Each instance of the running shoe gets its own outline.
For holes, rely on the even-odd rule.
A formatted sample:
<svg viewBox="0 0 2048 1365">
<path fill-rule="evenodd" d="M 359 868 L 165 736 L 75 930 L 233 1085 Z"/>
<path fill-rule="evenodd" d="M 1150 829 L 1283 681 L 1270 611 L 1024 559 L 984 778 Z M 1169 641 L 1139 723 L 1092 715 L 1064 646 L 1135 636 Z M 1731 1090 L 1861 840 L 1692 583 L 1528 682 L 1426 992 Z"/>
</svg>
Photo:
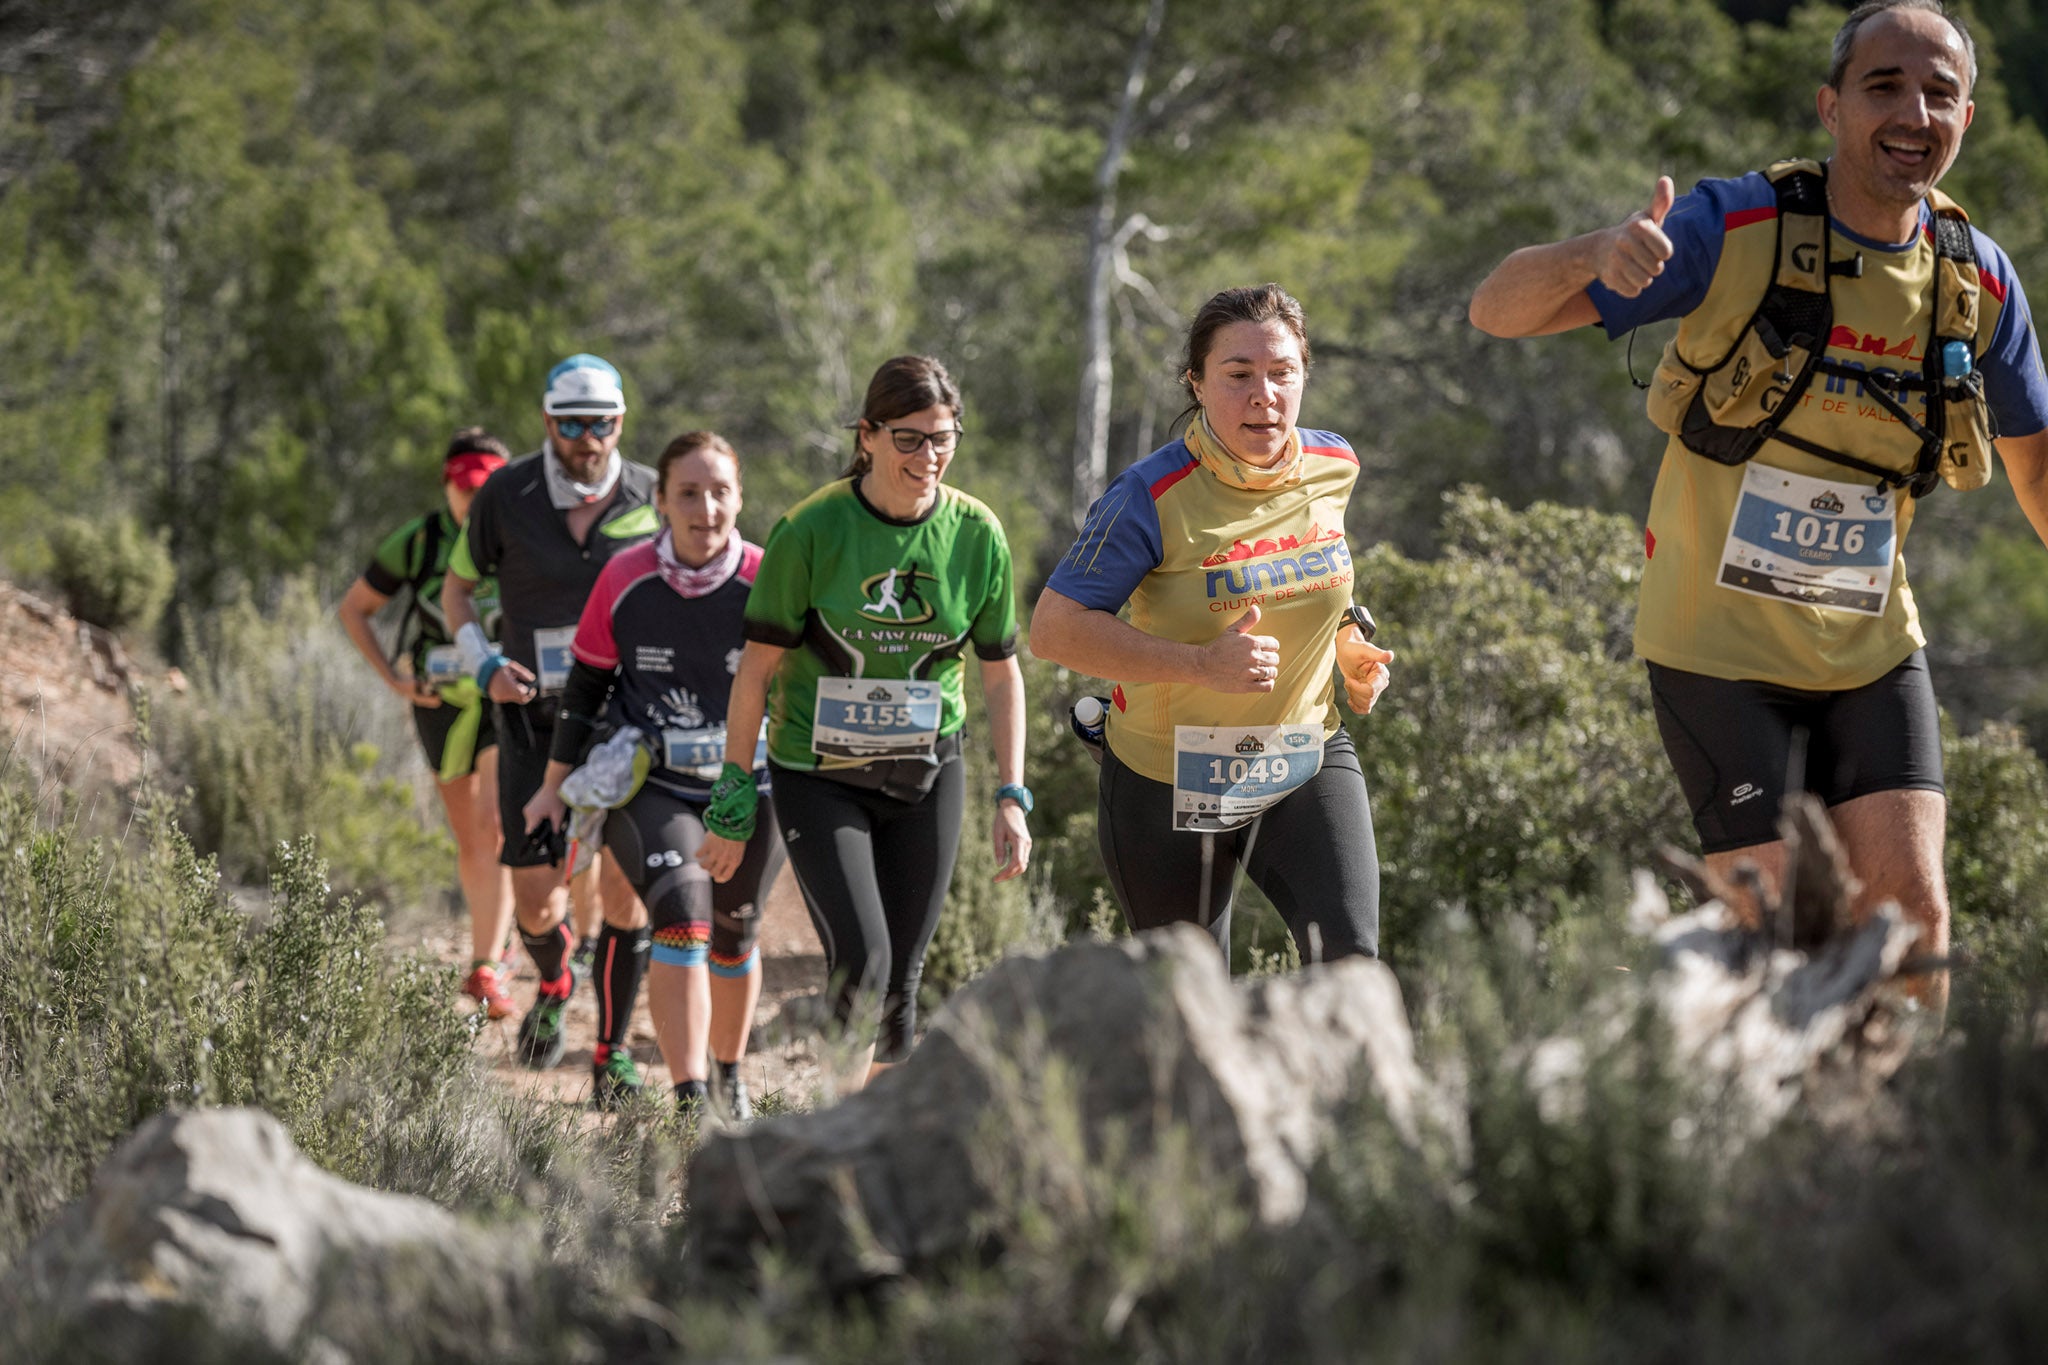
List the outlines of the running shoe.
<svg viewBox="0 0 2048 1365">
<path fill-rule="evenodd" d="M 674 1088 L 678 1118 L 687 1123 L 699 1123 L 709 1107 L 710 1095 L 707 1083 L 701 1080 L 685 1080 L 676 1084 Z"/>
<path fill-rule="evenodd" d="M 550 994 L 543 989 L 521 1023 L 518 1038 L 518 1052 L 521 1062 L 530 1069 L 545 1070 L 557 1066 L 566 1051 L 565 1013 L 568 997 L 566 990 L 560 995 Z"/>
<path fill-rule="evenodd" d="M 643 1091 L 641 1074 L 629 1051 L 622 1047 L 611 1048 L 605 1062 L 593 1065 L 592 1105 L 600 1110 L 615 1111 Z"/>
<path fill-rule="evenodd" d="M 723 1083 L 728 1108 L 731 1118 L 738 1122 L 746 1122 L 752 1120 L 753 1114 L 748 1089 L 743 1078 L 736 1075 Z"/>
<path fill-rule="evenodd" d="M 462 992 L 482 1005 L 489 1020 L 505 1019 L 514 1012 L 514 1003 L 501 978 L 498 968 L 489 962 L 474 967 L 462 984 Z"/>
</svg>

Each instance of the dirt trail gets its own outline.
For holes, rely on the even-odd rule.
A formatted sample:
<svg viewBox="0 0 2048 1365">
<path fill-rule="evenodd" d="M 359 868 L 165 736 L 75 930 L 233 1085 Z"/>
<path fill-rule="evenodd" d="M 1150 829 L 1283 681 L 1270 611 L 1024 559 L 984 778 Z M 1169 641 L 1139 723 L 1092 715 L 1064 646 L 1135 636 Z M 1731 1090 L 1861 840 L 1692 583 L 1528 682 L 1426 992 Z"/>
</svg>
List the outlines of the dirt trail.
<svg viewBox="0 0 2048 1365">
<path fill-rule="evenodd" d="M 121 801 L 132 791 L 143 766 L 130 695 L 138 685 L 184 687 L 176 672 L 146 675 L 109 633 L 77 622 L 60 608 L 0 581 L 0 765 L 13 765 L 38 785 Z M 754 1035 L 742 1072 L 757 1103 L 772 1096 L 809 1104 L 822 1079 L 821 1064 L 806 1029 L 789 1027 L 781 1018 L 788 1002 L 823 989 L 824 957 L 792 875 L 786 865 L 766 898 L 761 939 L 764 981 Z M 542 1074 L 521 1067 L 514 1056 L 519 1015 L 486 1025 L 477 1048 L 507 1089 L 564 1104 L 585 1107 L 590 1091 L 590 1060 L 596 1032 L 595 993 L 586 985 L 570 1000 L 568 1053 L 559 1067 Z M 466 916 L 436 914 L 427 928 L 410 912 L 400 920 L 414 927 L 393 934 L 397 947 L 422 947 L 464 971 L 469 949 Z M 644 988 L 628 1041 L 650 1087 L 663 1094 L 670 1083 L 648 1018 Z M 511 989 L 521 1013 L 533 1000 L 535 975 L 522 955 Z"/>
<path fill-rule="evenodd" d="M 806 1038 L 806 1029 L 790 1029 L 781 1016 L 790 1001 L 820 992 L 825 977 L 823 953 L 792 875 L 786 864 L 766 897 L 760 942 L 764 979 L 752 1040 L 741 1071 L 757 1106 L 773 1095 L 789 1103 L 809 1105 L 821 1083 L 822 1072 L 817 1049 Z M 596 995 L 586 984 L 572 997 L 567 1011 L 568 1045 L 563 1063 L 548 1072 L 529 1071 L 516 1060 L 516 1040 L 520 1014 L 485 1025 L 477 1045 L 496 1079 L 509 1090 L 545 1101 L 587 1109 L 597 1022 Z M 652 1093 L 664 1094 L 671 1083 L 656 1043 L 643 987 L 630 1029 L 629 1044 Z M 453 965 L 467 967 L 467 929 L 452 922 L 417 941 Z M 510 988 L 520 1013 L 532 1002 L 536 977 L 523 956 Z"/>
</svg>

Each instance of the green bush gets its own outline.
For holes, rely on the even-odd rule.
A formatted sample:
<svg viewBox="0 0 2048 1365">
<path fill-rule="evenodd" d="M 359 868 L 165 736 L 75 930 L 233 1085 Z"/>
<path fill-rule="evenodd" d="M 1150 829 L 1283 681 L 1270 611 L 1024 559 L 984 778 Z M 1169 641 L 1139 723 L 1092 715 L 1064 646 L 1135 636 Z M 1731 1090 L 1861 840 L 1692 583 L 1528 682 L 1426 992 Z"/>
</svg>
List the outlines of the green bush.
<svg viewBox="0 0 2048 1365">
<path fill-rule="evenodd" d="M 999 784 L 985 725 L 978 714 L 972 718 L 964 755 L 967 799 L 957 859 L 947 899 L 926 955 L 923 983 L 928 1004 L 933 1005 L 1012 951 L 1050 948 L 1065 938 L 1065 925 L 1048 889 L 1048 866 L 1037 832 L 1041 823 L 1035 811 L 1030 821 L 1034 839 L 1031 871 L 1000 885 L 992 880 L 997 870 L 990 831 L 995 812 L 994 793 Z M 1044 737 L 1034 729 L 1027 738 L 1027 754 L 1034 755 Z M 1027 785 L 1037 785 L 1036 773 L 1027 772 Z"/>
<path fill-rule="evenodd" d="M 1382 622 L 1380 642 L 1395 652 L 1394 683 L 1370 717 L 1350 721 L 1371 791 L 1382 870 L 1383 940 L 1390 958 L 1399 962 L 1443 913 L 1457 910 L 1488 926 L 1517 915 L 1548 927 L 1585 908 L 1619 906 L 1628 869 L 1647 865 L 1662 844 L 1694 845 L 1685 809 L 1656 737 L 1643 667 L 1631 657 L 1630 632 L 1640 558 L 1639 535 L 1625 518 L 1541 503 L 1518 513 L 1469 489 L 1448 496 L 1439 560 L 1418 563 L 1383 545 L 1358 556 L 1359 595 Z"/>
<path fill-rule="evenodd" d="M 374 682 L 337 626 L 302 582 L 288 586 L 268 613 L 243 600 L 193 626 L 196 649 L 190 692 L 158 708 L 164 760 L 190 793 L 180 815 L 199 850 L 218 856 L 223 873 L 235 880 L 262 880 L 278 847 L 304 834 L 316 832 L 336 886 L 398 905 L 418 904 L 443 893 L 455 880 L 454 850 L 436 803 L 415 788 L 421 768 L 406 709 Z"/>
<path fill-rule="evenodd" d="M 2048 884 L 2048 768 L 2015 727 L 1993 724 L 1968 737 L 1945 734 L 1944 753 L 1949 800 L 1946 869 L 1953 916 L 1952 948 L 1962 958 L 1964 974 L 1979 979 L 1978 989 L 2015 1004 L 2037 995 L 2048 964 L 2048 918 L 2041 899 Z"/>
<path fill-rule="evenodd" d="M 52 559 L 51 574 L 70 612 L 79 619 L 115 632 L 146 634 L 155 628 L 172 593 L 176 574 L 164 534 L 147 534 L 133 516 L 124 513 L 92 520 L 70 516 L 56 521 L 46 533 Z"/>
<path fill-rule="evenodd" d="M 475 1120 L 493 1098 L 473 1065 L 469 1017 L 456 1012 L 453 974 L 423 961 L 390 957 L 381 920 L 360 900 L 333 895 L 309 840 L 281 847 L 266 902 L 249 914 L 229 900 L 211 860 L 196 855 L 165 799 L 146 797 L 127 845 L 82 838 L 71 825 L 44 825 L 30 796 L 8 789 L 0 800 L 0 961 L 0 1118 L 0 1265 L 64 1202 L 80 1193 L 97 1162 L 136 1125 L 158 1111 L 218 1104 L 260 1105 L 280 1118 L 310 1157 L 341 1174 L 476 1207 L 512 1201 L 516 1164 L 486 1141 Z M 421 1160 L 422 1151 L 461 1147 L 464 1161 Z"/>
</svg>

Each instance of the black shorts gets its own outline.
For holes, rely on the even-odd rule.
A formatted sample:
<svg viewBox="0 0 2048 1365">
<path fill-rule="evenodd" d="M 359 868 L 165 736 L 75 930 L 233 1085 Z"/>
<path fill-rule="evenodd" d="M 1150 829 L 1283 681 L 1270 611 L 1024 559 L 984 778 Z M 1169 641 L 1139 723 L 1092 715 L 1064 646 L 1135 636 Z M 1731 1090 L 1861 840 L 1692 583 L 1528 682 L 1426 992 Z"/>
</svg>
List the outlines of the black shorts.
<svg viewBox="0 0 2048 1365">
<path fill-rule="evenodd" d="M 1780 809 L 1787 790 L 1803 788 L 1830 806 L 1891 789 L 1945 792 L 1937 708 L 1923 651 L 1917 651 L 1891 672 L 1864 687 L 1836 692 L 1794 689 L 1751 680 L 1728 681 L 1648 663 L 1655 714 L 1663 743 L 1690 808 L 1704 853 L 1724 852 L 1777 840 Z"/>
<path fill-rule="evenodd" d="M 554 721 L 560 706 L 560 697 L 547 697 L 531 703 L 497 703 L 493 708 L 499 754 L 498 767 L 498 796 L 503 836 L 500 853 L 500 864 L 514 868 L 545 866 L 551 861 L 546 848 L 529 849 L 525 833 L 524 805 L 541 789 L 553 739 Z"/>
<path fill-rule="evenodd" d="M 413 706 L 413 718 L 422 753 L 429 769 L 438 776 L 449 734 L 461 712 L 459 708 L 444 704 L 431 707 Z M 492 705 L 485 703 L 470 765 L 463 771 L 465 776 L 476 771 L 476 757 L 496 743 Z"/>
<path fill-rule="evenodd" d="M 756 826 L 738 870 L 727 882 L 714 883 L 695 860 L 704 838 L 703 807 L 651 783 L 605 819 L 604 843 L 651 915 L 653 961 L 679 966 L 707 965 L 713 975 L 741 977 L 757 968 L 756 948 L 765 893 L 786 859 L 771 795 L 761 794 Z"/>
</svg>

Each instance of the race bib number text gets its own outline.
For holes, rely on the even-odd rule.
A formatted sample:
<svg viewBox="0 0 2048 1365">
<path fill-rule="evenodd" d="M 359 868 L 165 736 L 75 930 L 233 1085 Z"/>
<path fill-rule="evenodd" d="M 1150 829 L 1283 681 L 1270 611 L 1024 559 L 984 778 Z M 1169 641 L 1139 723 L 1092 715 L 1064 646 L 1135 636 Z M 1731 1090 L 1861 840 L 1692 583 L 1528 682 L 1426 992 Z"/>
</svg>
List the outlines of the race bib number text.
<svg viewBox="0 0 2048 1365">
<path fill-rule="evenodd" d="M 935 750 L 942 711 L 942 689 L 937 681 L 823 677 L 818 680 L 812 735 L 812 751 L 822 756 L 862 758 L 930 756 Z"/>
<path fill-rule="evenodd" d="M 1175 783 L 1172 827 L 1178 830 L 1218 832 L 1239 827 L 1309 781 L 1319 771 L 1324 747 L 1321 726 L 1276 726 L 1220 728 L 1176 726 L 1175 731 Z"/>
<path fill-rule="evenodd" d="M 1799 475 L 1751 463 L 1747 468 L 1717 574 L 1718 584 L 1732 590 L 1788 602 L 1873 616 L 1882 615 L 1891 587 L 1896 546 L 1896 493 L 1892 490 Z"/>
</svg>

